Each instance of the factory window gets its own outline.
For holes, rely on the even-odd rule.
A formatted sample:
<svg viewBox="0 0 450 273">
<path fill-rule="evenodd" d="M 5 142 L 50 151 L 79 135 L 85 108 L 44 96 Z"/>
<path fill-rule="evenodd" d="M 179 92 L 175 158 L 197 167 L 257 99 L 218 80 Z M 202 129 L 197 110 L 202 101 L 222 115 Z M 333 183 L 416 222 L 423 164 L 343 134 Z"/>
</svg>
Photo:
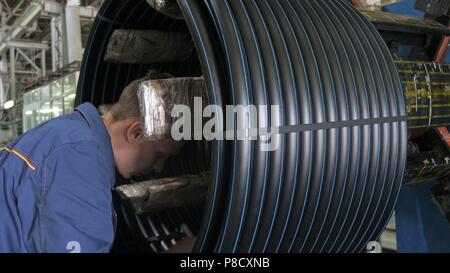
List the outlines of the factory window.
<svg viewBox="0 0 450 273">
<path fill-rule="evenodd" d="M 44 122 L 62 115 L 67 114 L 73 111 L 74 107 L 76 89 L 79 73 L 76 72 L 54 81 L 47 85 L 35 89 L 25 93 L 23 99 L 24 103 L 23 112 L 23 128 L 24 132 L 29 130 Z"/>
</svg>

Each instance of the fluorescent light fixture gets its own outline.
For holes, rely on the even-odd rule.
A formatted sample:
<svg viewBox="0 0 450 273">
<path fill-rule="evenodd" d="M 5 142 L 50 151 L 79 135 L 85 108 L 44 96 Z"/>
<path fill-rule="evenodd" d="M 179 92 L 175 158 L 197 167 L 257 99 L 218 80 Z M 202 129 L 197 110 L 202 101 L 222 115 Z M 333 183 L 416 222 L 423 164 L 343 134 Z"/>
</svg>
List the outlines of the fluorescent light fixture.
<svg viewBox="0 0 450 273">
<path fill-rule="evenodd" d="M 15 104 L 16 103 L 12 100 L 10 100 L 4 103 L 4 109 L 8 110 L 9 109 L 13 108 Z"/>
</svg>

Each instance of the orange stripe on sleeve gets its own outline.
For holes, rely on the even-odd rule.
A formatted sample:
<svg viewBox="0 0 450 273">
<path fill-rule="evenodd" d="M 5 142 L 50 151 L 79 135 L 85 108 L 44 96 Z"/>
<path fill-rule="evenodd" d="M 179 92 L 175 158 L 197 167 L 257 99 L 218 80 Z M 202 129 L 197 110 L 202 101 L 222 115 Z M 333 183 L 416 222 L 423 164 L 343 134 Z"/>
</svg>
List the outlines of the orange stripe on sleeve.
<svg viewBox="0 0 450 273">
<path fill-rule="evenodd" d="M 3 147 L 3 149 L 10 153 L 11 153 L 17 156 L 21 159 L 26 163 L 28 167 L 34 171 L 36 170 L 36 167 L 23 155 L 14 149 L 6 147 Z"/>
</svg>

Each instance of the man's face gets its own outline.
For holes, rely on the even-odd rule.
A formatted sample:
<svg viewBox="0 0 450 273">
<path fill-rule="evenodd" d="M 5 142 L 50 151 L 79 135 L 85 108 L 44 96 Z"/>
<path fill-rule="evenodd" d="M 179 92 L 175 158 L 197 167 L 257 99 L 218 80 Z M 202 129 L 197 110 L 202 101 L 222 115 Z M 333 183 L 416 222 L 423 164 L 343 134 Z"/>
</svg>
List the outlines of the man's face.
<svg viewBox="0 0 450 273">
<path fill-rule="evenodd" d="M 170 139 L 165 140 L 157 141 L 151 141 L 145 140 L 139 145 L 140 147 L 137 153 L 133 170 L 132 171 L 132 175 L 137 175 L 149 173 L 151 171 L 159 172 L 163 171 L 164 166 L 167 159 L 177 154 L 181 150 L 182 146 L 181 142 L 176 142 Z"/>
</svg>

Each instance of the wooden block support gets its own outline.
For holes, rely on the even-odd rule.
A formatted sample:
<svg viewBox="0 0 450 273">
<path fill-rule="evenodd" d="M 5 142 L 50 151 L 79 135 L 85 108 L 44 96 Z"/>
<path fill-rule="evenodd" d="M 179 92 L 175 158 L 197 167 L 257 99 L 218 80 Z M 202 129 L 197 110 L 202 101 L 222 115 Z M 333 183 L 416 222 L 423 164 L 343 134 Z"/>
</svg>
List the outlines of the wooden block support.
<svg viewBox="0 0 450 273">
<path fill-rule="evenodd" d="M 181 207 L 206 201 L 209 185 L 209 176 L 205 174 L 203 175 L 195 175 L 147 181 L 117 187 L 116 191 L 123 200 L 126 201 L 137 214 L 154 212 L 171 208 Z"/>
<path fill-rule="evenodd" d="M 194 52 L 194 45 L 189 34 L 176 32 L 148 30 L 119 29 L 114 31 L 110 39 L 104 58 L 106 62 L 116 63 L 137 64 L 171 63 L 176 62 L 181 62 L 187 60 Z"/>
</svg>

